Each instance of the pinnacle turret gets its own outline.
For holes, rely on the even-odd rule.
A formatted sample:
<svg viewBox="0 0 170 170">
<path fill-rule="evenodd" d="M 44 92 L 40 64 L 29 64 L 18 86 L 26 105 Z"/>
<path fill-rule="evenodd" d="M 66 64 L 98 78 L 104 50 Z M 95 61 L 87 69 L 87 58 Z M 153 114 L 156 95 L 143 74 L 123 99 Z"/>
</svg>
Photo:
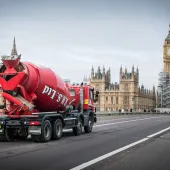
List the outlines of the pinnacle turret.
<svg viewBox="0 0 170 170">
<path fill-rule="evenodd" d="M 92 67 L 91 72 L 94 73 L 94 69 L 92 65 Z"/>
<path fill-rule="evenodd" d="M 91 79 L 95 78 L 94 77 L 94 69 L 92 65 L 91 74 Z"/>
<path fill-rule="evenodd" d="M 134 65 L 133 63 L 132 69 L 132 73 L 134 73 Z"/>
<path fill-rule="evenodd" d="M 17 54 L 18 56 L 16 47 L 15 36 L 13 42 L 13 47 L 11 52 L 11 56 L 17 56 Z"/>
<path fill-rule="evenodd" d="M 125 73 L 127 73 L 127 68 L 125 66 Z"/>
<path fill-rule="evenodd" d="M 120 68 L 120 73 L 122 73 L 122 64 Z"/>
<path fill-rule="evenodd" d="M 138 75 L 139 72 L 138 65 L 136 71 Z"/>
<path fill-rule="evenodd" d="M 105 67 L 103 65 L 103 74 L 105 74 Z"/>
</svg>

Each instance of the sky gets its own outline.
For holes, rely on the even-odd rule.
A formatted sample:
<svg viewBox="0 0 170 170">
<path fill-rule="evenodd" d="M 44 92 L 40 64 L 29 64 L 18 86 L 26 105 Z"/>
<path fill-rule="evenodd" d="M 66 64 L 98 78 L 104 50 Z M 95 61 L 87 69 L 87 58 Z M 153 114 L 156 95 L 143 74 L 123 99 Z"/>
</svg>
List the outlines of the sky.
<svg viewBox="0 0 170 170">
<path fill-rule="evenodd" d="M 90 76 L 92 64 L 96 71 L 98 66 L 103 67 L 104 65 L 106 69 L 111 68 L 111 82 L 119 82 L 119 71 L 121 64 L 123 68 L 127 67 L 128 71 L 131 71 L 133 65 L 139 68 L 139 74 L 140 78 L 139 83 L 147 88 L 151 88 L 158 83 L 158 75 L 163 67 L 163 43 L 168 33 L 168 29 L 170 22 L 170 0 L 121 0 L 117 1 L 113 0 L 45 0 L 31 0 L 27 1 L 19 0 L 0 0 L 0 55 L 6 54 L 9 55 L 11 51 L 14 36 L 15 36 L 18 54 L 22 54 L 21 61 L 29 61 L 38 65 L 43 65 L 51 68 L 64 79 L 69 79 L 73 82 L 81 82 L 84 76 Z"/>
</svg>

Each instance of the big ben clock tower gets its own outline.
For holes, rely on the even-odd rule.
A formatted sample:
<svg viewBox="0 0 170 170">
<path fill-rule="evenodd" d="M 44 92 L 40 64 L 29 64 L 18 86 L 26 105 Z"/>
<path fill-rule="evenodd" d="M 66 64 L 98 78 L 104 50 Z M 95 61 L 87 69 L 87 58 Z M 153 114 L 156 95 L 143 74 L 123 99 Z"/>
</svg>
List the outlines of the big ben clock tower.
<svg viewBox="0 0 170 170">
<path fill-rule="evenodd" d="M 164 53 L 163 57 L 164 67 L 164 72 L 169 72 L 170 74 L 170 24 L 169 26 L 169 31 L 164 43 Z"/>
</svg>

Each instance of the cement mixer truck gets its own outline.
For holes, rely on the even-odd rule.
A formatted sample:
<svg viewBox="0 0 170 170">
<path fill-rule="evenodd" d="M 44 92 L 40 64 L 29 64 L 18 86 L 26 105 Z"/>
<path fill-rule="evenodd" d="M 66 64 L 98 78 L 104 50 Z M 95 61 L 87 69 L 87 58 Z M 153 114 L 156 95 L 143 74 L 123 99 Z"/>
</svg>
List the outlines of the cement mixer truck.
<svg viewBox="0 0 170 170">
<path fill-rule="evenodd" d="M 0 136 L 0 140 L 11 142 L 20 139 L 25 140 L 29 134 L 34 142 L 48 142 L 51 140 L 57 140 L 61 138 L 63 133 L 63 129 L 72 129 L 73 135 L 78 135 L 82 134 L 83 128 L 85 133 L 89 133 L 92 132 L 93 126 L 97 121 L 94 104 L 98 99 L 99 92 L 94 90 L 92 86 L 81 83 L 80 85 L 71 85 L 65 82 L 49 68 L 38 66 L 28 62 L 21 62 L 21 55 L 17 55 L 15 43 L 14 41 L 13 49 L 10 56 L 2 56 L 2 63 L 0 69 Z"/>
</svg>

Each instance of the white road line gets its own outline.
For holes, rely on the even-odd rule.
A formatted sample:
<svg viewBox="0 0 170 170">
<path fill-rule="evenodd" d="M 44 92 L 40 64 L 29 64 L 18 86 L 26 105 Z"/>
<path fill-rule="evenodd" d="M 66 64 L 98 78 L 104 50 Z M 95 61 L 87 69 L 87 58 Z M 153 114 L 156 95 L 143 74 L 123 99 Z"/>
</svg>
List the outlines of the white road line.
<svg viewBox="0 0 170 170">
<path fill-rule="evenodd" d="M 147 136 L 147 138 L 151 138 L 161 134 L 169 130 L 170 130 L 170 127 L 167 128 L 162 130 L 151 135 Z"/>
<path fill-rule="evenodd" d="M 126 118 L 122 118 L 118 119 L 120 118 L 114 119 L 115 118 L 112 119 L 102 120 L 96 121 L 100 123 L 102 122 L 106 122 L 114 120 L 122 120 L 127 119 L 138 118 L 142 118 L 140 117 L 128 117 Z"/>
<path fill-rule="evenodd" d="M 156 133 L 152 134 L 148 136 L 147 137 L 135 142 L 130 144 L 118 149 L 104 155 L 99 157 L 87 162 L 80 165 L 69 170 L 81 170 L 94 164 L 105 159 L 114 155 L 127 149 L 139 144 L 148 140 L 151 138 L 155 137 L 157 135 L 167 131 L 170 130 L 170 127 L 167 128 L 162 130 Z"/>
<path fill-rule="evenodd" d="M 133 120 L 125 121 L 115 122 L 106 124 L 96 125 L 92 127 L 96 127 L 107 126 L 117 124 L 131 122 L 133 122 L 141 120 L 153 119 L 163 117 L 165 116 L 160 116 L 156 117 L 146 118 Z"/>
<path fill-rule="evenodd" d="M 126 121 L 115 122 L 106 124 L 94 125 L 93 128 L 95 128 L 99 127 L 112 125 L 124 123 L 131 122 L 133 122 L 141 120 L 153 119 L 163 117 L 165 116 L 159 116 L 157 117 L 152 117 L 140 119 L 138 119 Z M 64 129 L 63 132 L 70 132 L 73 130 L 71 129 Z"/>
<path fill-rule="evenodd" d="M 131 122 L 133 122 L 141 120 L 153 119 L 163 117 L 165 116 L 159 116 L 157 117 L 152 117 L 140 119 L 138 119 L 126 121 L 115 122 L 106 124 L 94 125 L 93 128 L 95 128 L 99 127 L 112 125 L 124 123 Z M 64 129 L 63 132 L 70 132 L 73 130 L 71 129 Z"/>
</svg>

